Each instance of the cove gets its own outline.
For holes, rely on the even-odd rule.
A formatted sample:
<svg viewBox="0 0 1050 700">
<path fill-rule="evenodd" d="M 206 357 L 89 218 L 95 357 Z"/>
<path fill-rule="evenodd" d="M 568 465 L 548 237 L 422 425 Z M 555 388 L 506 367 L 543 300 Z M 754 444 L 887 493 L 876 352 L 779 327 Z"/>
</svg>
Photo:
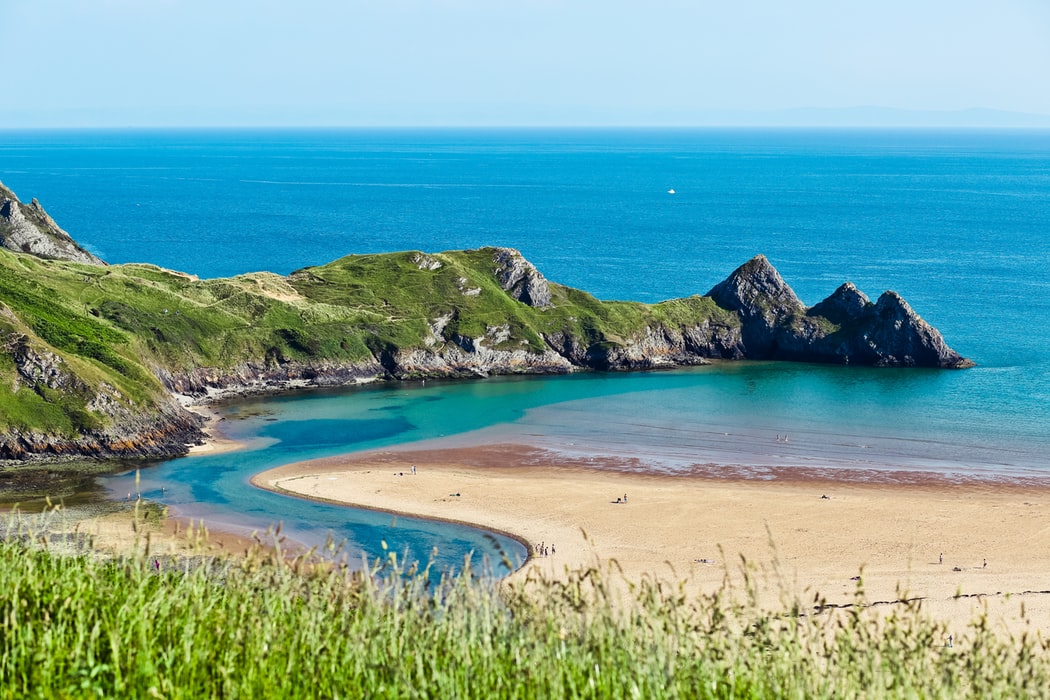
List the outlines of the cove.
<svg viewBox="0 0 1050 700">
<path fill-rule="evenodd" d="M 279 465 L 365 450 L 523 443 L 567 459 L 601 455 L 626 468 L 675 474 L 708 464 L 819 467 L 834 475 L 835 470 L 921 470 L 939 474 L 1003 480 L 1050 477 L 1044 457 L 1050 445 L 1050 430 L 1044 416 L 1018 411 L 1006 397 L 998 404 L 989 385 L 1003 381 L 1004 368 L 978 368 L 962 371 L 858 368 L 784 363 L 741 362 L 670 371 L 617 374 L 593 373 L 543 377 L 500 377 L 452 382 L 404 383 L 240 400 L 220 406 L 225 434 L 248 445 L 239 452 L 176 459 L 141 471 L 141 495 L 171 505 L 178 514 L 224 530 L 263 532 L 279 523 L 285 536 L 308 546 L 321 545 L 331 535 L 351 555 L 381 556 L 384 541 L 390 550 L 424 562 L 433 555 L 439 569 L 459 567 L 468 551 L 497 565 L 504 552 L 515 566 L 526 558 L 525 547 L 511 538 L 456 524 L 429 521 L 310 501 L 264 491 L 249 484 L 251 475 Z M 113 498 L 135 491 L 134 475 L 127 474 L 103 480 Z M 989 422 L 989 414 L 1009 419 Z"/>
</svg>

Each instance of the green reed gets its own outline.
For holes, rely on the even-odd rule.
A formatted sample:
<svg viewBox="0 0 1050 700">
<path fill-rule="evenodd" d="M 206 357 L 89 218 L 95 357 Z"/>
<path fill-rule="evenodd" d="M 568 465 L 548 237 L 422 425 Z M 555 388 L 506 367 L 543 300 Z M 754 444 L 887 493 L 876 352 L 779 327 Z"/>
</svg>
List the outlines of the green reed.
<svg viewBox="0 0 1050 700">
<path fill-rule="evenodd" d="M 558 582 L 535 574 L 513 585 L 496 583 L 467 561 L 458 576 L 441 578 L 399 565 L 393 554 L 354 573 L 342 563 L 281 553 L 280 540 L 235 559 L 203 556 L 158 557 L 149 553 L 148 540 L 136 556 L 119 559 L 53 553 L 33 532 L 10 524 L 0 547 L 0 697 L 306 697 L 636 697 L 740 698 L 788 697 L 1033 697 L 1050 695 L 1050 668 L 1043 640 L 997 636 L 981 617 L 948 648 L 943 627 L 925 617 L 920 602 L 903 603 L 887 614 L 866 607 L 859 587 L 856 606 L 831 611 L 818 599 L 806 605 L 789 600 L 781 611 L 765 612 L 757 604 L 753 582 L 707 595 L 688 594 L 685 587 L 651 579 L 629 584 L 612 565 L 577 570 Z"/>
</svg>

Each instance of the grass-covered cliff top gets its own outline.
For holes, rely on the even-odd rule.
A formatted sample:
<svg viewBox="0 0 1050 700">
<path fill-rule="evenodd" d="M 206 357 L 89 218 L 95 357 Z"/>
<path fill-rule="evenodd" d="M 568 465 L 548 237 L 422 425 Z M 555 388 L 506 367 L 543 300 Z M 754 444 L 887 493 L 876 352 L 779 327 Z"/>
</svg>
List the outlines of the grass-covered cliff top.
<svg viewBox="0 0 1050 700">
<path fill-rule="evenodd" d="M 277 391 L 294 385 L 341 385 L 374 379 L 471 376 L 491 374 L 568 372 L 577 369 L 644 369 L 700 364 L 711 358 L 785 359 L 867 365 L 963 367 L 969 365 L 899 297 L 887 292 L 874 304 L 849 284 L 815 307 L 806 309 L 766 259 L 758 255 L 705 294 L 653 304 L 599 301 L 585 292 L 550 282 L 514 249 L 494 248 L 428 254 L 413 252 L 350 256 L 283 276 L 263 272 L 210 281 L 144 264 L 107 265 L 48 259 L 0 248 L 0 458 L 22 459 L 41 453 L 164 456 L 166 445 L 182 445 L 197 428 L 175 414 L 171 392 L 201 396 L 224 391 Z M 59 444 L 63 439 L 80 441 L 74 448 Z M 163 425 L 149 423 L 163 412 Z"/>
<path fill-rule="evenodd" d="M 599 301 L 584 292 L 549 283 L 550 304 L 541 308 L 519 301 L 505 291 L 496 276 L 495 248 L 428 255 L 412 252 L 347 257 L 285 277 L 263 272 L 223 279 L 203 280 L 141 263 L 100 267 L 0 251 L 0 429 L 71 433 L 106 420 L 89 406 L 100 393 L 126 405 L 147 408 L 166 398 L 166 388 L 159 379 L 200 371 L 220 376 L 248 364 L 261 369 L 307 365 L 380 367 L 390 355 L 418 350 L 433 354 L 477 349 L 478 340 L 486 349 L 540 355 L 549 351 L 546 337 L 556 333 L 580 339 L 583 344 L 617 343 L 649 326 L 684 326 L 707 322 L 731 328 L 738 320 L 703 296 L 651 305 Z"/>
</svg>

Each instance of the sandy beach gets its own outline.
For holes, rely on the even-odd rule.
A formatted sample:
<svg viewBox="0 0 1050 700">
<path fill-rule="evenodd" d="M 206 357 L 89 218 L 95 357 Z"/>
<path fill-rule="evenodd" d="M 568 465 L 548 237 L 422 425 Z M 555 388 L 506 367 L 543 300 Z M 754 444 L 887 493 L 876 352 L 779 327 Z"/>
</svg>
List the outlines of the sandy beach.
<svg viewBox="0 0 1050 700">
<path fill-rule="evenodd" d="M 691 590 L 715 591 L 728 579 L 739 586 L 745 559 L 760 584 L 763 603 L 773 605 L 787 596 L 810 602 L 819 594 L 833 605 L 852 602 L 860 582 L 870 604 L 922 597 L 924 609 L 960 633 L 984 605 L 994 627 L 1016 634 L 1030 628 L 1050 635 L 1050 550 L 1041 545 L 1050 531 L 1050 489 L 1045 485 L 939 481 L 916 474 L 873 481 L 870 473 L 834 481 L 807 477 L 791 471 L 765 480 L 694 474 L 675 476 L 628 473 L 547 462 L 543 453 L 524 446 L 498 445 L 475 448 L 423 451 L 393 451 L 342 456 L 281 467 L 255 476 L 254 484 L 307 497 L 400 513 L 467 523 L 506 532 L 529 544 L 533 556 L 511 580 L 537 569 L 551 576 L 564 576 L 567 570 L 615 560 L 629 581 L 648 576 L 686 584 Z"/>
<path fill-rule="evenodd" d="M 195 403 L 187 397 L 178 397 L 185 409 L 206 418 L 206 422 L 203 429 L 206 439 L 201 444 L 190 446 L 188 455 L 218 454 L 238 450 L 244 447 L 243 443 L 228 438 L 221 429 L 220 424 L 224 419 L 221 413 L 209 406 Z"/>
</svg>

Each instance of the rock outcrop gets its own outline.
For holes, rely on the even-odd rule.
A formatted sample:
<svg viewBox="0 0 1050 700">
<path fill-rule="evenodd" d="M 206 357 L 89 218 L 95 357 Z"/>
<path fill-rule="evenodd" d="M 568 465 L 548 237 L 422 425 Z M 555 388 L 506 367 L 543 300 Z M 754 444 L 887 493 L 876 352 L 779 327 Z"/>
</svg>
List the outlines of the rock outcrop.
<svg viewBox="0 0 1050 700">
<path fill-rule="evenodd" d="M 763 256 L 756 256 L 711 290 L 708 295 L 722 308 L 739 314 L 742 326 L 743 356 L 754 359 L 770 359 L 892 367 L 916 367 L 965 368 L 974 364 L 948 347 L 940 333 L 926 322 L 896 293 L 887 290 L 874 304 L 851 283 L 844 283 L 828 298 L 808 309 Z"/>
<path fill-rule="evenodd" d="M 40 258 L 66 260 L 95 265 L 105 265 L 105 262 L 85 250 L 74 241 L 71 236 L 57 225 L 35 198 L 28 204 L 20 202 L 13 192 L 0 183 L 0 245 L 12 251 L 33 255 Z"/>
<path fill-rule="evenodd" d="M 35 461 L 52 461 L 87 457 L 95 459 L 168 459 L 186 454 L 190 445 L 201 444 L 205 437 L 202 430 L 205 420 L 172 402 L 161 407 L 159 411 L 147 415 L 130 409 L 123 409 L 111 415 L 114 420 L 111 427 L 100 429 L 88 429 L 73 437 L 27 431 L 13 430 L 0 435 L 0 460 Z"/>
<path fill-rule="evenodd" d="M 86 456 L 103 459 L 116 458 L 169 458 L 186 452 L 189 446 L 204 440 L 203 418 L 184 409 L 173 398 L 163 401 L 149 412 L 139 411 L 114 387 L 104 383 L 94 387 L 83 381 L 59 355 L 34 345 L 26 335 L 15 333 L 0 339 L 1 345 L 14 362 L 16 372 L 15 391 L 25 389 L 46 397 L 57 395 L 85 399 L 84 408 L 80 410 L 71 400 L 61 404 L 74 424 L 76 435 L 68 435 L 13 429 L 0 434 L 0 460 L 51 460 Z"/>
<path fill-rule="evenodd" d="M 0 238 L 7 248 L 55 261 L 26 265 L 0 250 L 0 378 L 11 386 L 11 400 L 23 416 L 0 435 L 0 460 L 62 459 L 75 455 L 104 458 L 173 457 L 202 439 L 202 419 L 183 404 L 314 387 L 339 387 L 386 380 L 564 373 L 580 370 L 642 370 L 697 365 L 716 359 L 768 359 L 890 367 L 964 367 L 971 366 L 897 294 L 887 291 L 874 303 L 849 282 L 808 309 L 765 257 L 757 255 L 705 294 L 651 305 L 600 301 L 584 292 L 550 283 L 516 249 L 496 248 L 428 254 L 420 252 L 348 257 L 282 277 L 251 275 L 206 281 L 140 264 L 89 269 L 63 261 L 105 265 L 73 242 L 34 202 L 26 206 L 0 185 Z"/>
<path fill-rule="evenodd" d="M 711 289 L 706 296 L 712 298 L 721 308 L 739 313 L 742 324 L 743 355 L 753 358 L 761 358 L 775 355 L 779 337 L 792 319 L 804 314 L 805 308 L 792 289 L 784 281 L 778 272 L 763 255 L 758 255 L 734 271 L 728 278 Z"/>
<path fill-rule="evenodd" d="M 546 308 L 551 306 L 552 300 L 548 283 L 542 274 L 515 249 L 505 248 L 496 248 L 494 256 L 495 269 L 494 273 L 502 289 L 515 299 L 535 308 Z"/>
</svg>

